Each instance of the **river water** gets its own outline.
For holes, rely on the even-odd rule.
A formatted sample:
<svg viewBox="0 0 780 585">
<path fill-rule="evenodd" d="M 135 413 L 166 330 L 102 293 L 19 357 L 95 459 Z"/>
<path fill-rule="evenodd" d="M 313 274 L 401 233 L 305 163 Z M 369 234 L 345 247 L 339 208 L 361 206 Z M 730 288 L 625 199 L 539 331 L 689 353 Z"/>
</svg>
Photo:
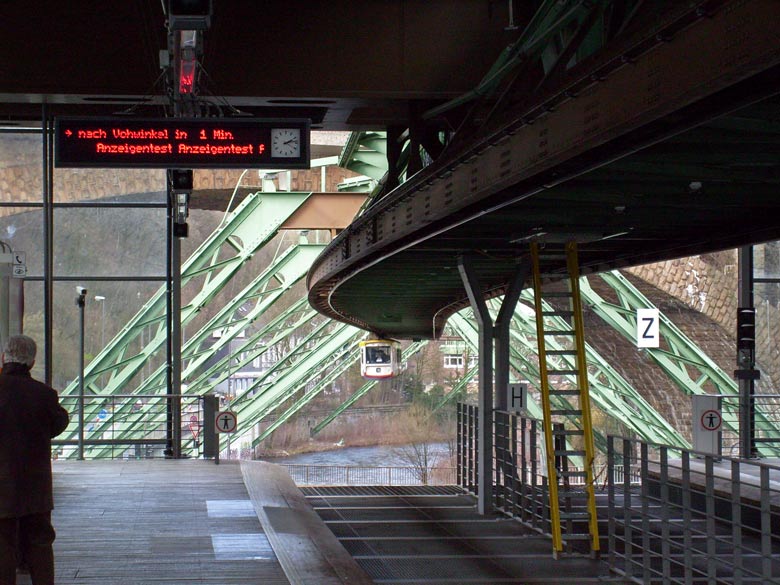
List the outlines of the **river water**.
<svg viewBox="0 0 780 585">
<path fill-rule="evenodd" d="M 274 463 L 284 464 L 335 466 L 399 467 L 414 466 L 413 459 L 403 454 L 410 451 L 408 446 L 397 445 L 389 446 L 348 447 L 331 450 L 308 453 L 285 457 L 264 458 L 263 460 Z M 449 449 L 447 443 L 431 443 L 429 447 L 429 459 L 436 461 L 446 461 L 449 455 Z"/>
</svg>

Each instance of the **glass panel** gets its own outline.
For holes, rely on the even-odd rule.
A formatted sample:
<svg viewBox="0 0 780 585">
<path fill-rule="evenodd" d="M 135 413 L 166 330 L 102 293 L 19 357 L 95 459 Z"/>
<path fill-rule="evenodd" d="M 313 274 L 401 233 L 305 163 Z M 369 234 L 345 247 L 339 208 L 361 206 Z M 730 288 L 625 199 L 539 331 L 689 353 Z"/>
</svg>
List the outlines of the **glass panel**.
<svg viewBox="0 0 780 585">
<path fill-rule="evenodd" d="M 43 282 L 39 281 L 25 281 L 24 286 L 24 312 L 22 332 L 34 339 L 38 347 L 38 351 L 35 363 L 31 373 L 33 377 L 44 382 L 45 349 L 44 336 L 43 307 Z M 61 387 L 54 387 L 59 390 Z"/>
<path fill-rule="evenodd" d="M 90 208 L 56 208 L 54 212 L 54 276 L 165 276 L 166 210 L 129 208 L 122 209 Z"/>
<path fill-rule="evenodd" d="M 756 391 L 759 393 L 780 394 L 780 354 L 777 349 L 780 345 L 780 328 L 778 324 L 780 320 L 780 283 L 755 283 L 754 288 L 754 305 L 756 309 L 756 358 L 761 374 L 761 378 L 756 384 Z"/>
<path fill-rule="evenodd" d="M 85 310 L 84 354 L 86 367 L 154 294 L 162 283 L 142 282 L 88 282 L 82 284 L 88 291 Z M 77 282 L 54 282 L 54 295 L 53 381 L 58 389 L 63 388 L 78 377 L 79 349 L 81 345 L 79 309 L 75 303 Z M 165 348 L 161 347 L 156 357 L 144 365 L 139 374 L 122 393 L 129 393 L 165 359 Z M 139 330 L 136 342 L 129 347 L 127 355 L 135 355 L 140 351 L 141 343 L 146 343 L 155 333 L 150 326 L 143 331 Z M 105 375 L 106 382 L 110 374 Z"/>
<path fill-rule="evenodd" d="M 0 207 L 0 240 L 10 246 L 14 252 L 25 252 L 28 276 L 42 276 L 43 270 L 43 251 L 44 246 L 43 227 L 43 213 L 42 208 L 18 207 Z"/>
<path fill-rule="evenodd" d="M 82 169 L 60 168 L 54 170 L 54 202 L 75 202 L 101 200 L 128 202 L 149 202 L 166 203 L 166 186 L 165 171 L 161 169 Z"/>
<path fill-rule="evenodd" d="M 754 246 L 754 278 L 780 278 L 780 242 L 776 241 Z"/>
<path fill-rule="evenodd" d="M 11 134 L 1 133 L 0 138 L 0 201 L 9 202 L 25 202 L 42 203 L 42 146 L 40 134 Z"/>
</svg>

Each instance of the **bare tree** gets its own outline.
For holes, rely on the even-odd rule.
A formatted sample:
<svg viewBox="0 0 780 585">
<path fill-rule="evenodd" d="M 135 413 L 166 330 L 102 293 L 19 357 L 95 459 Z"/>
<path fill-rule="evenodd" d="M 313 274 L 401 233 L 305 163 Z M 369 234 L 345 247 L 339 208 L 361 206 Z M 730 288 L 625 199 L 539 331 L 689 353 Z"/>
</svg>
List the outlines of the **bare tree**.
<svg viewBox="0 0 780 585">
<path fill-rule="evenodd" d="M 421 404 L 415 404 L 406 412 L 406 423 L 403 429 L 407 443 L 395 450 L 397 456 L 405 461 L 413 468 L 415 476 L 423 485 L 429 485 L 431 472 L 437 465 L 443 457 L 442 451 L 435 448 L 435 443 L 441 439 L 441 433 L 435 420 L 431 415 L 430 411 Z"/>
</svg>

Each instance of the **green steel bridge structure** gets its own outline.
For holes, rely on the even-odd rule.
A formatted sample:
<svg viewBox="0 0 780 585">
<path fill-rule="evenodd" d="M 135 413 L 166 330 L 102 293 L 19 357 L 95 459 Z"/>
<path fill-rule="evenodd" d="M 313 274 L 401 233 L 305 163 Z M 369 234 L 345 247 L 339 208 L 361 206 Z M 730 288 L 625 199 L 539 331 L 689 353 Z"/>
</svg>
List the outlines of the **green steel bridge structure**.
<svg viewBox="0 0 780 585">
<path fill-rule="evenodd" d="M 310 307 L 301 281 L 324 246 L 310 243 L 300 234 L 283 250 L 280 239 L 285 221 L 305 203 L 310 193 L 258 192 L 248 196 L 182 266 L 181 279 L 184 302 L 180 316 L 182 328 L 192 327 L 182 345 L 182 394 L 173 405 L 185 414 L 197 411 L 197 397 L 216 393 L 236 374 L 254 362 L 266 365 L 246 387 L 237 392 L 228 406 L 238 414 L 240 442 L 253 448 L 298 414 L 359 360 L 358 343 L 367 333 L 352 326 L 327 319 Z M 86 457 L 109 457 L 117 452 L 117 444 L 130 446 L 165 437 L 171 405 L 163 353 L 166 341 L 165 290 L 161 288 L 84 369 L 84 420 L 90 424 L 82 431 Z M 603 413 L 643 440 L 688 448 L 686 440 L 592 346 L 587 347 L 592 401 Z M 662 316 L 660 326 L 667 348 L 642 350 L 669 378 L 684 397 L 714 391 L 723 395 L 738 395 L 737 383 L 674 325 L 668 317 Z M 589 277 L 602 279 L 614 292 L 618 303 L 608 302 L 593 290 L 586 277 L 581 278 L 582 301 L 626 339 L 633 341 L 636 328 L 636 309 L 653 307 L 651 302 L 617 270 Z M 370 189 L 379 192 L 387 167 L 385 135 L 376 132 L 354 133 L 343 151 L 339 164 L 365 174 L 368 180 L 347 182 L 345 189 Z M 512 317 L 510 361 L 514 378 L 538 385 L 535 320 L 529 291 L 523 293 Z M 450 317 L 447 334 L 462 339 L 473 354 L 478 350 L 478 326 L 469 308 Z M 379 384 L 377 380 L 367 381 L 309 430 L 314 436 Z M 478 369 L 470 368 L 435 406 L 436 410 L 463 396 Z M 227 302 L 223 297 L 228 284 L 240 273 L 247 284 Z M 248 270 L 258 271 L 252 259 L 264 250 L 271 259 L 258 273 L 245 276 Z M 78 422 L 74 419 L 63 438 L 71 445 L 80 437 Z M 71 404 L 78 396 L 80 380 L 74 380 L 62 393 Z M 425 347 L 427 340 L 409 344 L 402 354 L 405 361 Z M 532 400 L 527 410 L 532 417 L 541 417 L 540 407 Z M 189 456 L 198 456 L 198 444 L 182 449 Z M 604 450 L 607 437 L 597 432 L 596 445 Z M 188 423 L 183 415 L 180 432 L 187 435 Z M 488 304 L 495 315 L 500 306 L 495 299 Z M 758 424 L 772 424 L 759 411 Z M 210 319 L 198 319 L 207 307 Z M 727 402 L 725 408 L 736 409 L 736 402 Z M 726 422 L 738 420 L 733 412 Z M 194 439 L 199 430 L 189 428 Z M 267 416 L 272 422 L 260 425 Z"/>
</svg>

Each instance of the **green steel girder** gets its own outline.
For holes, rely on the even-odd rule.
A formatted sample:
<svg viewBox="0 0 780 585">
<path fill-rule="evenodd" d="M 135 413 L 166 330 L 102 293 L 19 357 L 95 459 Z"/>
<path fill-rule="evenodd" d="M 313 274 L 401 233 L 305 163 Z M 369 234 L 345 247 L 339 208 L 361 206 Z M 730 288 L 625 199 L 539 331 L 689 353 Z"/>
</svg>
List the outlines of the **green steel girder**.
<svg viewBox="0 0 780 585">
<path fill-rule="evenodd" d="M 687 446 L 687 442 L 613 367 L 590 345 L 586 343 L 586 351 L 591 398 L 607 416 L 611 416 L 631 428 L 648 441 L 661 442 L 675 446 Z M 512 324 L 522 324 L 522 329 L 511 329 L 513 339 L 522 340 L 530 351 L 536 348 L 535 332 L 535 318 L 531 311 L 524 311 L 518 306 Z M 561 369 L 574 369 L 575 365 L 569 356 L 557 356 L 562 364 Z M 553 328 L 565 329 L 565 322 L 559 317 L 547 317 L 552 323 Z M 528 290 L 521 295 L 521 299 L 531 303 L 532 293 Z M 552 349 L 564 349 L 555 342 L 554 338 L 546 340 Z M 567 376 L 571 383 L 576 385 L 576 376 Z M 538 376 L 538 366 L 533 362 L 536 369 L 535 375 Z M 543 302 L 546 311 L 552 309 Z M 531 332 L 530 337 L 525 332 Z"/>
<path fill-rule="evenodd" d="M 484 96 L 492 95 L 523 63 L 539 61 L 547 74 L 558 69 L 557 62 L 562 59 L 561 67 L 569 66 L 593 54 L 602 48 L 609 38 L 607 27 L 613 34 L 633 18 L 636 6 L 641 5 L 641 0 L 543 0 L 518 39 L 505 49 L 484 77 L 474 89 L 424 113 L 423 118 L 430 119 Z M 604 18 L 611 7 L 610 19 Z M 582 28 L 581 35 L 572 32 Z M 621 21 L 616 27 L 614 19 Z"/>
<path fill-rule="evenodd" d="M 182 360 L 187 363 L 182 372 L 182 380 L 193 373 L 207 360 L 214 355 L 261 315 L 297 282 L 304 276 L 312 261 L 324 246 L 304 243 L 300 243 L 288 249 L 272 263 L 242 291 L 224 306 L 222 310 L 196 333 L 182 348 Z M 135 394 L 148 395 L 156 393 L 166 394 L 165 368 L 161 367 L 156 371 L 134 391 Z M 223 334 L 209 347 L 204 347 L 211 339 L 211 334 L 218 330 Z M 128 429 L 124 432 L 113 435 L 118 439 L 127 438 L 134 434 L 132 429 Z M 250 302 L 256 302 L 255 306 L 242 316 L 238 309 L 246 306 Z M 112 424 L 112 420 L 107 420 L 94 432 L 99 433 Z M 270 291 L 266 289 L 273 279 L 281 284 Z M 183 388 L 184 393 L 193 393 L 199 389 L 197 386 Z M 206 390 L 211 390 L 217 382 L 213 382 Z"/>
<path fill-rule="evenodd" d="M 334 361 L 334 366 L 329 372 L 321 377 L 312 388 L 308 388 L 308 380 L 303 382 L 302 387 L 306 388 L 305 393 L 273 422 L 253 440 L 257 443 L 264 440 L 296 414 L 307 404 L 315 398 L 360 358 L 360 347 L 356 342 L 346 349 L 342 348 L 341 352 L 331 356 Z"/>
<path fill-rule="evenodd" d="M 386 132 L 352 132 L 339 158 L 338 165 L 378 181 L 386 174 L 388 165 L 387 159 Z"/>
<path fill-rule="evenodd" d="M 230 406 L 237 413 L 240 426 L 245 429 L 251 428 L 264 417 L 292 396 L 307 383 L 325 374 L 333 365 L 332 355 L 337 354 L 345 347 L 350 347 L 358 338 L 362 338 L 367 333 L 351 326 L 338 323 L 334 328 L 319 332 L 319 337 L 307 336 L 307 340 L 302 342 L 275 365 L 284 364 L 284 368 L 275 367 L 268 371 Z M 253 446 L 258 443 L 254 440 Z"/>
<path fill-rule="evenodd" d="M 274 385 L 279 377 L 285 374 L 291 369 L 297 367 L 297 363 L 314 352 L 318 351 L 319 343 L 331 335 L 332 320 L 322 319 L 314 323 L 314 327 L 301 338 L 293 335 L 293 344 L 286 354 L 258 377 L 252 385 L 248 387 L 243 395 L 238 397 L 239 403 L 248 400 L 251 395 L 253 401 L 257 395 L 261 395 L 270 387 Z"/>
<path fill-rule="evenodd" d="M 189 283 L 194 299 L 181 310 L 182 326 L 192 320 L 199 310 L 223 288 L 241 267 L 259 248 L 272 239 L 284 221 L 309 197 L 309 193 L 257 193 L 249 195 L 223 223 L 190 257 L 182 266 L 182 289 Z M 166 340 L 165 323 L 165 288 L 161 287 L 158 291 L 89 365 L 85 370 L 85 389 L 96 395 L 124 393 L 128 381 L 139 372 L 149 358 L 163 347 Z M 141 333 L 150 325 L 157 325 L 154 337 L 144 345 Z M 110 372 L 109 385 L 100 392 L 95 385 L 101 375 Z M 85 418 L 89 419 L 97 415 L 100 407 L 90 405 L 85 408 Z M 78 430 L 74 421 L 67 430 L 64 439 L 75 439 Z M 101 434 L 110 426 L 111 422 L 107 421 L 92 433 Z M 140 345 L 140 350 L 127 359 L 128 348 Z M 76 391 L 77 380 L 64 390 L 72 395 Z"/>
<path fill-rule="evenodd" d="M 659 334 L 670 349 L 646 348 L 642 350 L 659 366 L 679 389 L 686 395 L 707 394 L 704 385 L 711 384 L 716 394 L 739 395 L 738 385 L 721 368 L 663 314 L 659 311 Z M 597 315 L 632 343 L 635 339 L 636 325 L 636 312 L 638 308 L 655 308 L 652 302 L 648 299 L 625 277 L 618 270 L 598 274 L 617 294 L 619 305 L 607 302 L 592 289 L 586 278 L 581 279 L 581 291 L 583 300 L 592 308 Z M 724 410 L 730 414 L 724 417 L 724 424 L 735 433 L 739 431 L 734 421 L 738 421 L 738 404 L 733 401 L 724 401 Z M 756 414 L 757 423 L 770 426 L 774 423 L 759 409 Z M 761 455 L 776 456 L 779 450 L 769 446 L 760 446 Z"/>
<path fill-rule="evenodd" d="M 233 346 L 233 356 L 227 355 L 188 383 L 188 392 L 196 393 L 201 395 L 211 393 L 216 386 L 228 379 L 231 375 L 268 351 L 271 347 L 285 339 L 300 327 L 318 317 L 318 313 L 311 309 L 306 298 L 302 298 L 295 302 L 282 312 L 272 319 L 263 327 L 244 340 L 237 348 Z"/>
<path fill-rule="evenodd" d="M 738 394 L 736 383 L 710 358 L 703 352 L 664 315 L 659 314 L 660 335 L 669 346 L 670 351 L 648 348 L 644 350 L 663 370 L 678 387 L 689 395 L 706 393 L 702 386 L 709 382 L 719 394 Z M 591 307 L 598 316 L 631 342 L 635 342 L 636 328 L 636 309 L 641 308 L 654 308 L 653 304 L 617 270 L 598 275 L 617 293 L 619 305 L 607 302 L 594 291 L 585 277 L 581 282 L 582 299 Z M 698 379 L 693 379 L 688 371 L 691 366 L 695 367 L 698 373 Z"/>
<path fill-rule="evenodd" d="M 641 436 L 647 440 L 682 446 L 686 444 L 684 439 L 594 350 L 586 344 L 591 399 L 607 414 L 614 417 L 636 431 Z M 539 372 L 536 360 L 535 318 L 532 309 L 519 303 L 514 313 L 510 334 L 513 342 L 510 348 L 510 360 L 514 369 L 528 374 L 529 382 L 538 389 Z M 449 320 L 456 330 L 476 351 L 477 324 L 458 313 Z M 528 409 L 532 417 L 541 419 L 541 409 L 533 402 Z M 596 440 L 600 446 L 606 445 L 605 438 L 597 433 Z M 552 338 L 547 340 L 551 348 L 560 349 Z M 528 302 L 532 293 L 526 290 L 523 294 L 524 301 Z M 565 407 L 566 401 L 560 397 L 555 397 L 561 407 Z M 490 308 L 495 312 L 497 307 L 494 301 Z M 570 375 L 571 383 L 576 384 L 574 377 Z M 560 322 L 560 328 L 565 329 Z"/>
<path fill-rule="evenodd" d="M 182 380 L 185 381 L 196 373 L 201 366 L 221 349 L 226 346 L 260 316 L 296 283 L 303 277 L 317 255 L 323 250 L 325 245 L 302 243 L 289 248 L 228 303 L 205 325 L 182 346 Z M 165 366 L 161 366 L 135 390 L 136 393 L 147 394 L 164 391 L 167 387 Z M 239 310 L 251 302 L 256 303 L 252 309 L 243 314 Z M 216 331 L 222 333 L 218 339 L 213 340 L 213 335 Z M 278 286 L 269 289 L 275 280 Z"/>
<path fill-rule="evenodd" d="M 252 255 L 273 237 L 286 219 L 307 200 L 310 193 L 286 193 L 251 193 L 226 219 L 225 224 L 203 243 L 182 266 L 181 281 L 183 296 L 190 294 L 190 289 L 199 289 L 191 295 L 192 299 L 181 311 L 181 325 L 186 325 L 209 300 L 213 298 Z M 165 287 L 161 287 L 158 291 L 115 337 L 85 368 L 84 379 L 86 392 L 97 394 L 111 394 L 124 390 L 131 378 L 136 375 L 153 354 L 163 348 L 166 341 L 165 321 L 166 307 Z M 156 326 L 156 332 L 148 344 L 140 341 L 141 331 L 150 326 Z M 63 390 L 64 396 L 78 392 L 78 379 Z M 101 375 L 111 373 L 107 387 L 101 389 L 97 384 Z M 130 351 L 133 346 L 140 346 L 140 350 Z"/>
<path fill-rule="evenodd" d="M 212 392 L 215 386 L 249 363 L 256 357 L 266 351 L 276 343 L 281 343 L 291 335 L 311 322 L 313 318 L 320 316 L 308 306 L 307 300 L 304 296 L 277 316 L 264 328 L 249 338 L 241 348 L 234 348 L 234 353 L 242 356 L 233 360 L 231 355 L 225 356 L 217 366 L 204 373 L 195 384 L 190 384 L 186 393 L 202 395 Z M 155 406 L 143 406 L 139 413 L 139 420 L 143 420 L 148 424 L 155 423 L 159 426 L 164 426 L 166 422 L 166 414 L 162 411 L 154 413 L 155 418 L 148 417 Z M 88 451 L 88 456 L 102 457 L 110 453 L 110 448 L 93 448 Z M 139 438 L 145 434 L 134 427 L 131 433 L 123 434 L 122 438 L 130 437 Z M 272 335 L 267 344 L 256 346 L 260 340 L 268 339 L 268 335 Z M 216 375 L 215 379 L 210 378 L 212 374 Z M 246 349 L 247 346 L 254 346 L 250 349 Z M 196 452 L 191 455 L 196 456 Z"/>
<path fill-rule="evenodd" d="M 335 409 L 320 422 L 311 429 L 311 435 L 313 436 L 320 432 L 342 413 L 364 396 L 378 384 L 379 380 L 369 380 L 340 405 Z M 427 345 L 427 341 L 420 341 L 410 344 L 402 353 L 402 359 L 404 362 Z"/>
</svg>

